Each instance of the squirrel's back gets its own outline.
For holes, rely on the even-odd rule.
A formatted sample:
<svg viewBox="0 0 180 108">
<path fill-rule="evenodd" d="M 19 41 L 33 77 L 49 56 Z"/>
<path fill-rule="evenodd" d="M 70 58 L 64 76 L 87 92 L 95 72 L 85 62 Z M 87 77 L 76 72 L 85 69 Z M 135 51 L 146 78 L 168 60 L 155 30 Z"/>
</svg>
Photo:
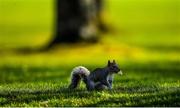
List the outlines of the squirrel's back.
<svg viewBox="0 0 180 108">
<path fill-rule="evenodd" d="M 107 77 L 107 73 L 105 72 L 107 72 L 105 68 L 97 68 L 92 72 L 90 73 L 89 78 L 94 81 L 96 82 L 97 81 L 105 79 Z"/>
</svg>

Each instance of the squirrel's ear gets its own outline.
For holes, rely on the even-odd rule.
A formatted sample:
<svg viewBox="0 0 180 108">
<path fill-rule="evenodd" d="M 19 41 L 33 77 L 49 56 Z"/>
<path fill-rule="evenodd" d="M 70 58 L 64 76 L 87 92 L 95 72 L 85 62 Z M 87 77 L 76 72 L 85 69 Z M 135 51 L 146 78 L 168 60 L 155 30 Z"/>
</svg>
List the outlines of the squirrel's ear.
<svg viewBox="0 0 180 108">
<path fill-rule="evenodd" d="M 111 63 L 109 59 L 108 61 L 108 65 L 109 67 Z"/>
<path fill-rule="evenodd" d="M 115 64 L 115 60 L 113 60 L 114 65 Z"/>
</svg>

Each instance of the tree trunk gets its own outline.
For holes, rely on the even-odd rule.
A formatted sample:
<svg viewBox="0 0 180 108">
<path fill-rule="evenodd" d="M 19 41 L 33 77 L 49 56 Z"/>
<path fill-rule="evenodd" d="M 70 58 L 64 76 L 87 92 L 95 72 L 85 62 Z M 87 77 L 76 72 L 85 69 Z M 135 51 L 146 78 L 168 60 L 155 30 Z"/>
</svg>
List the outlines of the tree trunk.
<svg viewBox="0 0 180 108">
<path fill-rule="evenodd" d="M 95 15 L 95 17 L 99 17 L 101 15 L 99 15 L 102 8 L 102 0 L 56 0 L 56 8 L 55 25 L 54 34 L 53 38 L 49 44 L 47 48 L 50 48 L 60 43 L 73 43 L 78 42 L 84 39 L 91 40 L 96 40 L 97 35 L 96 30 L 96 26 L 98 25 L 88 26 L 91 24 L 88 22 L 93 22 L 90 20 L 93 20 L 93 16 L 91 15 Z M 101 24 L 101 23 L 102 22 L 98 23 Z"/>
</svg>

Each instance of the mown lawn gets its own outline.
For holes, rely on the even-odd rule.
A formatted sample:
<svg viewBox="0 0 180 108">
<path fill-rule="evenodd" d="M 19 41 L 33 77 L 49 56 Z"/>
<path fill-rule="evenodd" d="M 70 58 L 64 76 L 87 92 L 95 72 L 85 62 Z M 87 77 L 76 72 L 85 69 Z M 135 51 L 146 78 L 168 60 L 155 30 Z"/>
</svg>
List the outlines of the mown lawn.
<svg viewBox="0 0 180 108">
<path fill-rule="evenodd" d="M 74 106 L 180 106 L 180 82 L 179 78 L 180 74 L 180 21 L 178 18 L 180 15 L 179 0 L 126 0 L 107 0 L 106 4 L 107 10 L 104 14 L 109 25 L 114 30 L 107 34 L 103 34 L 99 43 L 95 44 L 88 44 L 82 43 L 70 45 L 61 45 L 53 50 L 46 52 L 30 52 L 22 51 L 22 49 L 31 48 L 33 49 L 41 47 L 46 44 L 51 37 L 52 31 L 52 20 L 53 11 L 52 6 L 53 2 L 50 0 L 37 1 L 29 0 L 24 1 L 20 0 L 15 1 L 7 0 L 2 0 L 0 3 L 0 106 Z M 112 91 L 98 91 L 88 92 L 83 84 L 77 89 L 73 91 L 67 89 L 70 79 L 70 73 L 73 67 L 80 65 L 84 66 L 91 70 L 95 69 L 97 67 L 104 67 L 108 59 L 115 59 L 120 66 L 123 72 L 123 76 L 116 75 Z"/>
<path fill-rule="evenodd" d="M 35 67 L 31 66 L 25 70 L 20 66 L 12 67 L 14 66 L 4 67 L 1 68 L 1 72 L 0 101 L 1 106 L 179 106 L 180 96 L 180 91 L 179 72 L 180 68 L 178 63 L 173 63 L 168 62 L 166 63 L 155 63 L 141 64 L 133 63 L 129 65 L 122 68 L 124 71 L 124 76 L 115 76 L 114 89 L 111 91 L 101 91 L 87 92 L 83 84 L 79 89 L 72 91 L 67 89 L 69 78 L 70 71 L 71 67 L 53 67 L 39 66 Z M 160 66 L 157 64 L 161 64 Z"/>
</svg>

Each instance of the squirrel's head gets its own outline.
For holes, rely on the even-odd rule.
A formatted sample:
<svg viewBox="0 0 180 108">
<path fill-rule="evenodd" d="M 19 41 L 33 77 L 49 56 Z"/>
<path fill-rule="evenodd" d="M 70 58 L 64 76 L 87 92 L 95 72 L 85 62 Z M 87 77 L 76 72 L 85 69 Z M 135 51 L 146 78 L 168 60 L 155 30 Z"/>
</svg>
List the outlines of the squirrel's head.
<svg viewBox="0 0 180 108">
<path fill-rule="evenodd" d="M 115 61 L 114 59 L 113 62 L 110 62 L 110 60 L 108 60 L 108 65 L 107 65 L 110 71 L 110 72 L 115 73 L 121 74 L 122 76 L 122 72 L 118 65 Z"/>
</svg>

